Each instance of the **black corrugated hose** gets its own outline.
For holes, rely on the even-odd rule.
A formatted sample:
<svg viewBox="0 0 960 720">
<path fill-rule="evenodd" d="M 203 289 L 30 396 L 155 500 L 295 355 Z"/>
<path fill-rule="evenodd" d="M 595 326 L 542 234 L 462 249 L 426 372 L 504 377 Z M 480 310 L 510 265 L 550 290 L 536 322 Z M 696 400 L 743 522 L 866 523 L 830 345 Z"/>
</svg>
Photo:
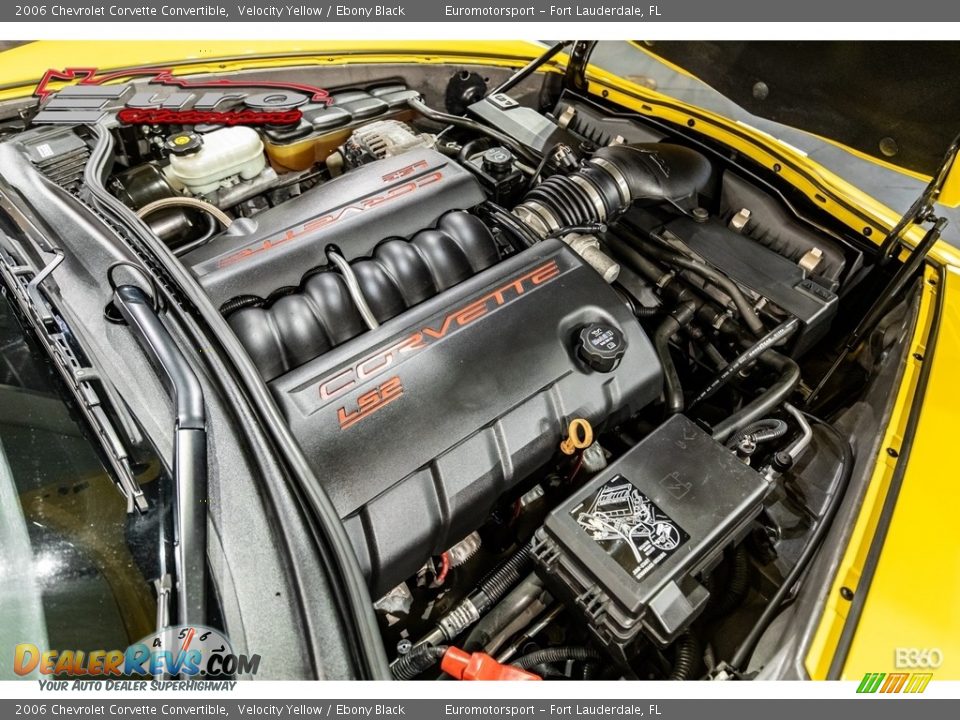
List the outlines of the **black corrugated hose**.
<svg viewBox="0 0 960 720">
<path fill-rule="evenodd" d="M 738 607 L 748 588 L 750 577 L 750 570 L 749 557 L 745 545 L 741 543 L 736 546 L 732 560 L 729 577 L 725 594 L 719 598 L 713 610 L 716 616 L 723 616 Z"/>
<path fill-rule="evenodd" d="M 700 661 L 700 644 L 694 633 L 688 630 L 677 639 L 675 646 L 676 658 L 669 679 L 681 681 L 691 679 Z"/>
<path fill-rule="evenodd" d="M 531 559 L 531 551 L 535 540 L 531 539 L 497 569 L 483 580 L 469 598 L 480 615 L 485 613 L 523 578 Z"/>
<path fill-rule="evenodd" d="M 441 660 L 448 649 L 448 646 L 419 645 L 411 649 L 407 654 L 400 657 L 391 667 L 392 674 L 395 680 L 412 680 Z"/>
<path fill-rule="evenodd" d="M 529 653 L 510 663 L 521 669 L 528 670 L 538 665 L 559 662 L 564 662 L 568 660 L 585 661 L 595 661 L 600 659 L 599 653 L 591 648 L 580 646 L 564 646 L 560 647 L 552 647 Z"/>
<path fill-rule="evenodd" d="M 228 316 L 234 312 L 248 307 L 261 306 L 265 303 L 264 299 L 258 296 L 250 295 L 241 295 L 226 301 L 220 308 L 221 315 Z"/>
</svg>

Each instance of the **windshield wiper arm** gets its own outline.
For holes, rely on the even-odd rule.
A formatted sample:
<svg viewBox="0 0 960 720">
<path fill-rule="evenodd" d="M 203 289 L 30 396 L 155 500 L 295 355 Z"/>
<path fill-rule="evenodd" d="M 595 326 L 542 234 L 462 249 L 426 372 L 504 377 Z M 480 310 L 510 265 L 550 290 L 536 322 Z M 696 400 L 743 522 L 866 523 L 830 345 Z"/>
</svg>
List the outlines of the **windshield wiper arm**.
<svg viewBox="0 0 960 720">
<path fill-rule="evenodd" d="M 204 624 L 206 620 L 206 572 L 207 466 L 206 413 L 202 386 L 180 349 L 158 316 L 151 298 L 141 288 L 131 285 L 120 285 L 115 289 L 113 301 L 152 363 L 162 375 L 166 388 L 175 408 L 173 479 L 173 504 L 177 617 L 178 624 Z"/>
</svg>

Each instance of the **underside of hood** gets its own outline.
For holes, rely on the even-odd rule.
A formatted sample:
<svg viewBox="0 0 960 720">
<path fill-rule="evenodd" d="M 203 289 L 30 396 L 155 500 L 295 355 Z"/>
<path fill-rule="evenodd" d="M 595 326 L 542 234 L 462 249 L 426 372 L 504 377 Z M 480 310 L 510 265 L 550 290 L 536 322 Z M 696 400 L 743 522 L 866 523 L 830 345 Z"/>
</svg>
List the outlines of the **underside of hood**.
<svg viewBox="0 0 960 720">
<path fill-rule="evenodd" d="M 951 141 L 960 130 L 960 42 L 862 42 L 836 41 L 814 42 L 720 41 L 700 42 L 660 41 L 643 45 L 647 51 L 697 77 L 753 115 L 822 136 L 905 169 L 931 175 Z"/>
</svg>

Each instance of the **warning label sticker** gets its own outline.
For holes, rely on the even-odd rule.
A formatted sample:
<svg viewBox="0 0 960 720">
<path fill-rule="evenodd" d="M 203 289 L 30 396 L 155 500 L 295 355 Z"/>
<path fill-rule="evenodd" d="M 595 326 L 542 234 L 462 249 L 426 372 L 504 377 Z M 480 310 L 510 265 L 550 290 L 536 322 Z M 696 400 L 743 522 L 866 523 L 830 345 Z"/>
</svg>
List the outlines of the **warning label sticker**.
<svg viewBox="0 0 960 720">
<path fill-rule="evenodd" d="M 622 475 L 617 475 L 599 488 L 597 492 L 572 509 L 570 515 L 587 534 L 637 580 L 641 580 L 676 551 L 690 536 L 655 504 Z"/>
</svg>

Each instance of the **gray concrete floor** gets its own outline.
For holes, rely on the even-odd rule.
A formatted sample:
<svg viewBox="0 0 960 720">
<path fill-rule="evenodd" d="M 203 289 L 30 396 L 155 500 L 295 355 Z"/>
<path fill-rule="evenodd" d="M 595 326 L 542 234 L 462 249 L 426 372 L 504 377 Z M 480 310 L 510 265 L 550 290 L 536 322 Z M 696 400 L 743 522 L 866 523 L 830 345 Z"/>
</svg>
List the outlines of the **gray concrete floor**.
<svg viewBox="0 0 960 720">
<path fill-rule="evenodd" d="M 598 44 L 592 59 L 593 63 L 604 69 L 619 74 L 653 79 L 658 91 L 678 99 L 741 121 L 770 134 L 807 153 L 809 157 L 886 205 L 899 212 L 904 212 L 919 195 L 926 184 L 904 174 L 874 164 L 805 132 L 754 116 L 702 82 L 679 73 L 627 42 L 607 41 Z M 938 206 L 939 212 L 950 220 L 943 239 L 960 248 L 960 209 Z"/>
</svg>

